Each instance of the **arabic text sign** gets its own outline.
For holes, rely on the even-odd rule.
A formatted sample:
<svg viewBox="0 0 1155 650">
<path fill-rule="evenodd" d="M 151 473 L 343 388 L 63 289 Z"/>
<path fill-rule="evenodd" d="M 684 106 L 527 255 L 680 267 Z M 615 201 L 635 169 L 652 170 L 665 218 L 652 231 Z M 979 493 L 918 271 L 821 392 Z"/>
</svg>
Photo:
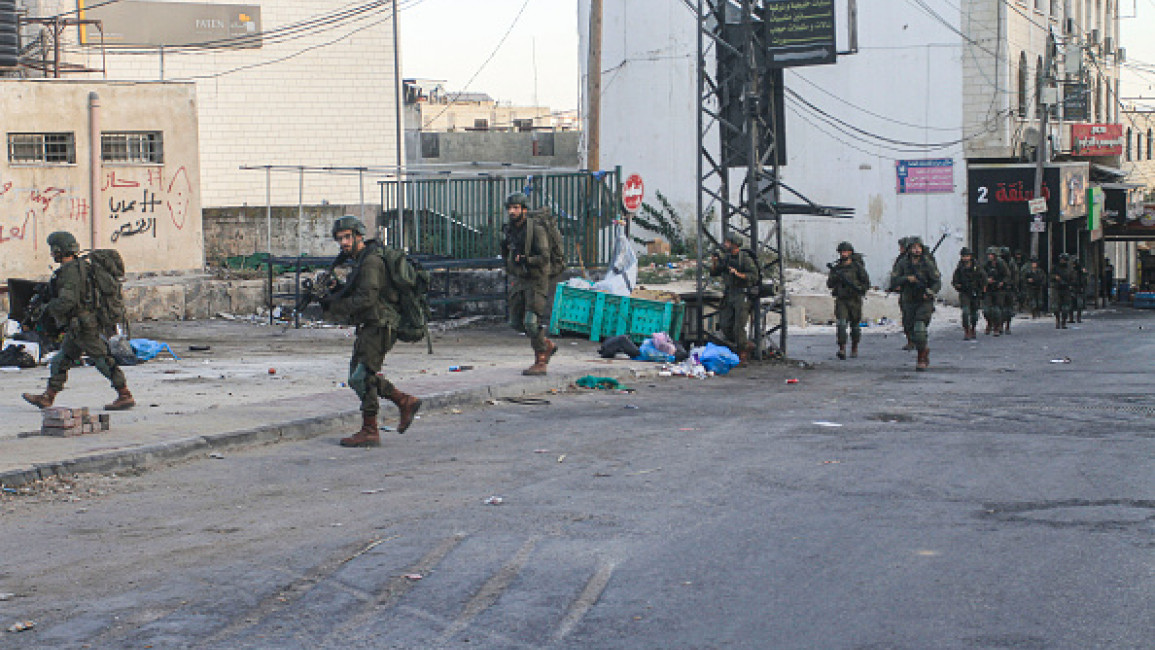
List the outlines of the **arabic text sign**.
<svg viewBox="0 0 1155 650">
<path fill-rule="evenodd" d="M 797 66 L 834 63 L 836 58 L 835 14 L 834 0 L 766 0 L 764 12 L 764 20 L 766 31 L 767 50 L 771 67 L 778 68 Z"/>
<path fill-rule="evenodd" d="M 896 170 L 897 194 L 905 194 L 950 193 L 954 191 L 954 173 L 953 158 L 943 159 L 905 160 L 896 161 Z"/>
</svg>

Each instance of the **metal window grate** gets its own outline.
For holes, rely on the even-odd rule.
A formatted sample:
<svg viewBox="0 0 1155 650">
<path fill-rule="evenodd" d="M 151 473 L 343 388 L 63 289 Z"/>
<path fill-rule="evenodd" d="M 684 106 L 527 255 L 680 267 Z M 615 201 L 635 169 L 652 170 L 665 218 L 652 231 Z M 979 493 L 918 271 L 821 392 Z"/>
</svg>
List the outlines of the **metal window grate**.
<svg viewBox="0 0 1155 650">
<path fill-rule="evenodd" d="M 163 164 L 163 136 L 161 132 L 155 131 L 146 132 L 108 132 L 102 133 L 101 140 L 102 161 L 108 163 L 143 164 Z"/>
<path fill-rule="evenodd" d="M 8 159 L 11 164 L 75 164 L 75 141 L 73 133 L 8 133 Z"/>
</svg>

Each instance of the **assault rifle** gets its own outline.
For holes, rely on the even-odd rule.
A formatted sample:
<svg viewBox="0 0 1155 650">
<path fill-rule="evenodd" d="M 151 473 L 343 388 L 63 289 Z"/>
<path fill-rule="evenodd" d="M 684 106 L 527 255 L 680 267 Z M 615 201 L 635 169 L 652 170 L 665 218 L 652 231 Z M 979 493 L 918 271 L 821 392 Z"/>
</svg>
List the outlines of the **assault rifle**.
<svg viewBox="0 0 1155 650">
<path fill-rule="evenodd" d="M 330 269 L 318 273 L 315 278 L 305 278 L 301 280 L 301 296 L 294 309 L 299 313 L 312 303 L 319 303 L 323 309 L 327 309 L 328 305 L 335 299 L 343 295 L 347 285 L 341 282 Z"/>
</svg>

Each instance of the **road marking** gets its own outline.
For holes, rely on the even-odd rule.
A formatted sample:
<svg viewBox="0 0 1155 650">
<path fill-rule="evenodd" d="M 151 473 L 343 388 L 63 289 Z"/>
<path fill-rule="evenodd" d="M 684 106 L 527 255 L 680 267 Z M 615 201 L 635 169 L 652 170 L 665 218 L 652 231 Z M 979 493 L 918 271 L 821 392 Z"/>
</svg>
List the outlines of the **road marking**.
<svg viewBox="0 0 1155 650">
<path fill-rule="evenodd" d="M 463 610 L 453 622 L 442 634 L 439 638 L 439 643 L 443 644 L 465 629 L 473 619 L 493 605 L 506 590 L 527 562 L 540 538 L 533 537 L 526 541 L 511 560 L 494 574 L 466 604 Z"/>
<path fill-rule="evenodd" d="M 581 594 L 571 605 L 565 616 L 552 636 L 551 642 L 556 643 L 567 637 L 597 602 L 610 580 L 614 569 L 613 565 L 608 563 L 601 565 L 587 583 Z"/>
</svg>

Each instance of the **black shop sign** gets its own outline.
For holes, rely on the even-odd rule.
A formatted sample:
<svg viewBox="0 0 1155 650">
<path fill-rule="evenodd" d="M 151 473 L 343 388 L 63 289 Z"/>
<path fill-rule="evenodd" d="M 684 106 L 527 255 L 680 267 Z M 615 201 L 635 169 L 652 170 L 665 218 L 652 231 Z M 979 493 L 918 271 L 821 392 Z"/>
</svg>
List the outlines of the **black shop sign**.
<svg viewBox="0 0 1155 650">
<path fill-rule="evenodd" d="M 1034 165 L 975 165 L 968 167 L 968 212 L 971 218 L 985 217 L 1030 219 L 1031 215 L 1028 204 L 1035 196 L 1034 190 L 1036 169 Z M 1044 168 L 1041 196 L 1047 200 L 1047 211 L 1044 215 L 1047 222 L 1065 221 L 1086 215 L 1086 185 L 1088 173 L 1086 164 L 1049 165 Z"/>
</svg>

